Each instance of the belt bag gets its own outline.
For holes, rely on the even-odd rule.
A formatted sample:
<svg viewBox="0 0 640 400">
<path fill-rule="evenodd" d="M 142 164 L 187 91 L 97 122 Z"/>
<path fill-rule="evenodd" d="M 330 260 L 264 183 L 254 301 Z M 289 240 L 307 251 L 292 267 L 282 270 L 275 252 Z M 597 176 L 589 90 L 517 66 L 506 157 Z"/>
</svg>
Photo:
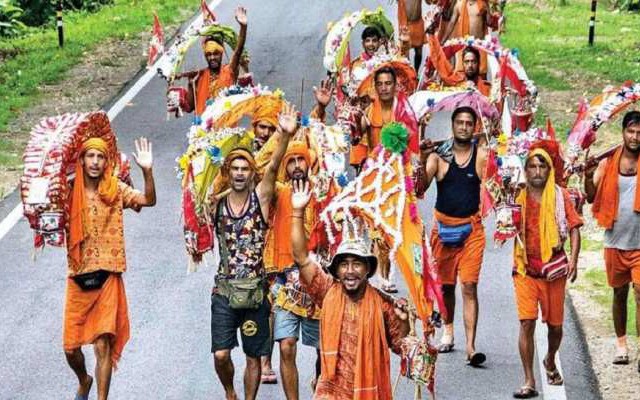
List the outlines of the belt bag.
<svg viewBox="0 0 640 400">
<path fill-rule="evenodd" d="M 80 287 L 83 291 L 87 291 L 94 290 L 102 288 L 102 287 L 112 272 L 102 270 L 92 272 L 78 275 L 71 277 Z"/>
<path fill-rule="evenodd" d="M 561 257 L 553 258 L 547 263 L 542 266 L 541 270 L 541 274 L 544 279 L 548 281 L 553 281 L 560 278 L 564 277 L 568 275 L 569 263 L 566 254 L 563 254 Z"/>
<path fill-rule="evenodd" d="M 258 309 L 264 300 L 264 283 L 263 278 L 258 277 L 256 278 L 232 279 L 227 279 L 219 282 L 220 293 L 228 298 L 230 309 Z"/>
<path fill-rule="evenodd" d="M 438 221 L 438 236 L 440 241 L 444 246 L 451 247 L 461 247 L 464 243 L 471 233 L 473 228 L 471 223 L 469 223 L 458 225 L 447 225 L 442 223 Z"/>
</svg>

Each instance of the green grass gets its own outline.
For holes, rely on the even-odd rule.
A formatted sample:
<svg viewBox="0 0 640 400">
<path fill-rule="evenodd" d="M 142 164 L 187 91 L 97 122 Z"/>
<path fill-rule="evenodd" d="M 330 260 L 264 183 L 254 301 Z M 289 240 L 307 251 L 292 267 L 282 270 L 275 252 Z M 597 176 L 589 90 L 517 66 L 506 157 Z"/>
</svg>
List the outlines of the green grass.
<svg viewBox="0 0 640 400">
<path fill-rule="evenodd" d="M 607 323 L 613 330 L 613 323 L 610 315 L 610 311 L 612 302 L 612 290 L 608 285 L 605 271 L 603 267 L 591 268 L 586 271 L 580 279 L 580 290 L 589 293 L 590 298 L 607 310 L 609 315 Z M 633 336 L 636 334 L 635 321 L 636 306 L 633 289 L 630 289 L 628 300 L 627 334 Z"/>
<path fill-rule="evenodd" d="M 35 31 L 27 37 L 10 40 L 0 40 L 0 53 L 12 53 L 16 54 L 0 64 L 0 131 L 5 131 L 9 122 L 16 113 L 38 100 L 39 94 L 38 87 L 44 84 L 54 84 L 64 78 L 66 72 L 88 55 L 99 44 L 108 39 L 130 40 L 141 32 L 151 30 L 154 9 L 164 25 L 181 22 L 197 10 L 198 3 L 193 0 L 115 0 L 114 5 L 105 7 L 96 13 L 78 12 L 64 13 L 65 33 L 65 47 L 59 50 L 57 42 L 57 31 L 53 27 Z M 0 165 L 4 156 L 4 146 L 0 145 Z"/>
<path fill-rule="evenodd" d="M 507 31 L 501 39 L 505 46 L 519 49 L 520 58 L 530 77 L 540 87 L 555 90 L 566 90 L 576 85 L 572 80 L 577 78 L 588 82 L 591 77 L 599 77 L 619 83 L 629 80 L 640 81 L 640 14 L 610 11 L 606 2 L 599 2 L 595 32 L 595 44 L 592 48 L 588 44 L 588 23 L 590 15 L 590 0 L 567 0 L 567 6 L 554 6 L 555 2 L 547 1 L 547 5 L 539 9 L 529 2 L 509 3 L 506 10 L 507 20 Z M 595 93 L 603 88 L 593 85 L 589 89 Z"/>
</svg>

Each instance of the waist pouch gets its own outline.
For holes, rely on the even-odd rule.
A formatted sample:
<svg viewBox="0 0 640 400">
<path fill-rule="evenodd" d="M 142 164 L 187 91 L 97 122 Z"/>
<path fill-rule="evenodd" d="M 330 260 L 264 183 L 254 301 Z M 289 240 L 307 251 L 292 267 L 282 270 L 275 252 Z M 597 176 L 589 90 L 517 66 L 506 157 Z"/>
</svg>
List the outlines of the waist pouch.
<svg viewBox="0 0 640 400">
<path fill-rule="evenodd" d="M 565 253 L 563 252 L 554 256 L 546 263 L 544 263 L 540 260 L 533 259 L 529 261 L 529 265 L 527 269 L 527 274 L 535 278 L 551 281 L 564 277 L 568 275 L 569 263 L 568 259 Z"/>
<path fill-rule="evenodd" d="M 103 270 L 99 270 L 92 272 L 78 275 L 71 277 L 75 282 L 83 291 L 87 291 L 99 289 L 103 286 L 106 281 L 111 274 L 111 272 Z"/>
<path fill-rule="evenodd" d="M 265 293 L 264 280 L 261 276 L 254 278 L 230 279 L 222 279 L 217 282 L 218 293 L 228 298 L 230 308 L 235 309 L 258 309 L 263 302 Z"/>
<path fill-rule="evenodd" d="M 470 235 L 473 229 L 472 224 L 468 223 L 459 225 L 447 225 L 437 221 L 438 227 L 438 237 L 440 241 L 444 246 L 451 247 L 461 247 Z"/>
</svg>

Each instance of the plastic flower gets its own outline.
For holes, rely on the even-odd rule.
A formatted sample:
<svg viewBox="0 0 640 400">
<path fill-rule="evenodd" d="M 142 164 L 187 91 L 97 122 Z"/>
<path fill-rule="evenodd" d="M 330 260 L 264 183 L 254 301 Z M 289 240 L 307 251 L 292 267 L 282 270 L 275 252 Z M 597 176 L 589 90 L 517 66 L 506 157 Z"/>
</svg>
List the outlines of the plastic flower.
<svg viewBox="0 0 640 400">
<path fill-rule="evenodd" d="M 393 122 L 386 125 L 382 128 L 381 135 L 381 141 L 384 148 L 393 153 L 401 153 L 405 151 L 407 147 L 408 136 L 408 132 L 406 128 L 402 123 Z"/>
</svg>

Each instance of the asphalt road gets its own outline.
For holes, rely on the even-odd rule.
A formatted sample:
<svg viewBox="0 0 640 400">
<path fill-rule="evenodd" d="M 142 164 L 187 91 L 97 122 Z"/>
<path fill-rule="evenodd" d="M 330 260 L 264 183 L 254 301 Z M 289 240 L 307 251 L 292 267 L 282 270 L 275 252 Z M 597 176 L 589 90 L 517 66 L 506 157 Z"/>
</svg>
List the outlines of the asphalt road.
<svg viewBox="0 0 640 400">
<path fill-rule="evenodd" d="M 112 382 L 111 399 L 223 399 L 223 391 L 215 375 L 210 350 L 210 293 L 214 271 L 212 265 L 187 275 L 187 260 L 182 237 L 179 182 L 174 175 L 175 158 L 185 150 L 185 134 L 190 123 L 189 117 L 167 122 L 164 107 L 165 82 L 154 78 L 113 121 L 120 145 L 128 152 L 132 151 L 134 138 L 144 134 L 154 142 L 158 205 L 139 214 L 126 213 L 125 226 L 129 270 L 125 276 L 131 319 L 131 337 Z M 3 266 L 0 284 L 0 355 L 0 399 L 49 399 L 72 398 L 76 387 L 75 377 L 66 364 L 62 349 L 62 317 L 66 263 L 63 249 L 48 248 L 32 262 L 32 233 L 22 219 L 0 242 L 0 258 Z M 281 87 L 289 98 L 299 105 L 303 78 L 306 86 L 302 109 L 308 111 L 312 104 L 311 86 L 324 76 L 321 60 L 326 24 L 355 9 L 380 5 L 373 1 L 270 1 L 244 1 L 249 11 L 249 36 L 247 45 L 252 55 L 252 69 L 258 81 L 273 88 Z M 523 380 L 517 350 L 517 321 L 510 277 L 510 249 L 493 249 L 488 243 L 480 284 L 480 316 L 477 348 L 489 357 L 484 369 L 466 367 L 462 349 L 441 357 L 438 366 L 437 391 L 439 399 L 508 399 Z M 561 350 L 568 399 L 598 399 L 594 376 L 578 326 L 571 308 L 567 305 L 565 338 Z M 300 344 L 298 359 L 302 400 L 312 398 L 309 386 L 315 354 Z M 259 390 L 259 399 L 283 399 L 281 385 L 263 386 Z M 232 352 L 236 368 L 235 384 L 240 394 L 244 359 L 239 349 Z M 221 21 L 231 21 L 235 2 L 225 1 L 214 10 Z M 396 396 L 399 400 L 412 398 L 413 386 L 402 380 Z M 18 201 L 15 194 L 0 204 L 0 216 L 4 217 Z M 425 218 L 429 218 L 435 192 L 431 191 L 421 208 Z M 460 349 L 464 339 L 459 307 L 455 338 Z M 196 48 L 189 57 L 188 65 L 203 65 L 201 56 Z M 89 369 L 94 361 L 91 349 L 85 347 Z M 398 358 L 393 355 L 392 377 L 398 372 Z M 141 185 L 141 175 L 135 169 L 133 179 Z M 274 353 L 274 367 L 278 370 L 277 349 Z"/>
</svg>

